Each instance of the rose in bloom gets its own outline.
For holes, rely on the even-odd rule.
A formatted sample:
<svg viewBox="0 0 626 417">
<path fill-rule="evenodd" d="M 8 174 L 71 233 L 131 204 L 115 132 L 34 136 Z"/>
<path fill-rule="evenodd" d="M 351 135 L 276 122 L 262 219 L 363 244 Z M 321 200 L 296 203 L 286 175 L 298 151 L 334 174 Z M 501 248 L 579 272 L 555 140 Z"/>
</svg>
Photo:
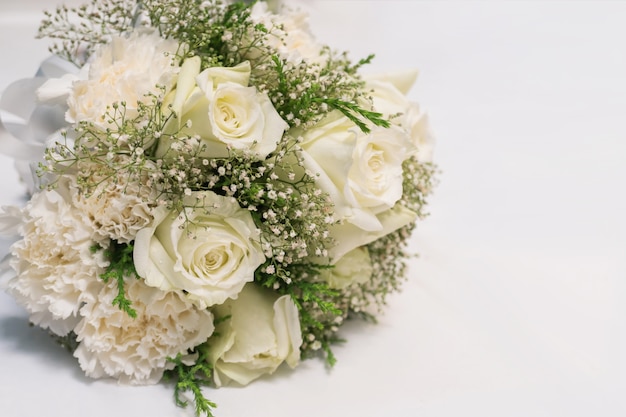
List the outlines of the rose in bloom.
<svg viewBox="0 0 626 417">
<path fill-rule="evenodd" d="M 183 63 L 178 79 L 176 88 L 166 99 L 165 108 L 170 107 L 176 116 L 166 128 L 172 131 L 192 136 L 199 135 L 201 150 L 200 155 L 207 157 L 227 157 L 230 149 L 252 152 L 263 158 L 276 149 L 277 145 L 288 125 L 279 115 L 267 95 L 248 85 L 250 74 L 250 62 L 244 62 L 234 67 L 212 67 L 200 72 L 200 59 L 194 56 Z M 160 140 L 157 156 L 172 155 L 173 150 L 169 141 L 165 137 Z"/>
<path fill-rule="evenodd" d="M 372 129 L 370 134 L 356 139 L 352 154 L 352 162 L 348 171 L 345 194 L 349 201 L 354 206 L 368 209 L 375 213 L 379 213 L 392 207 L 402 197 L 402 163 L 406 158 L 409 148 L 406 138 L 399 130 L 393 128 L 387 129 L 377 127 Z"/>
<path fill-rule="evenodd" d="M 88 302 L 80 311 L 82 318 L 75 330 L 79 346 L 74 353 L 86 375 L 93 378 L 112 377 L 123 383 L 138 384 L 153 384 L 158 382 L 166 369 L 173 369 L 173 364 L 166 358 L 188 353 L 188 349 L 192 348 L 204 342 L 214 332 L 213 317 L 209 310 L 196 308 L 178 292 L 172 291 L 166 292 L 148 286 L 141 280 L 130 278 L 126 280 L 126 295 L 137 315 L 134 319 L 112 303 L 118 292 L 116 282 L 112 282 L 103 288 L 96 301 Z"/>
<path fill-rule="evenodd" d="M 418 106 L 407 99 L 405 95 L 415 81 L 418 74 L 414 71 L 367 78 L 365 89 L 372 102 L 363 100 L 362 107 L 372 106 L 372 110 L 381 113 L 392 122 L 389 129 L 373 126 L 369 134 L 365 134 L 339 112 L 332 112 L 310 129 L 293 132 L 303 138 L 302 146 L 305 168 L 318 175 L 316 184 L 330 196 L 335 206 L 335 217 L 343 223 L 331 227 L 331 233 L 339 243 L 329 250 L 331 261 L 335 262 L 351 250 L 371 242 L 416 220 L 416 214 L 407 208 L 397 204 L 403 193 L 403 162 L 413 156 L 420 162 L 430 162 L 432 158 L 433 140 L 428 124 L 428 119 Z"/>
<path fill-rule="evenodd" d="M 71 123 L 83 121 L 91 122 L 104 128 L 109 127 L 105 122 L 105 114 L 112 111 L 111 106 L 115 103 L 126 102 L 126 119 L 137 117 L 138 102 L 149 102 L 148 94 L 159 96 L 163 93 L 158 86 L 163 86 L 167 89 L 171 87 L 178 69 L 173 58 L 178 48 L 177 41 L 163 39 L 155 32 L 133 32 L 130 36 L 124 37 L 115 36 L 110 42 L 97 50 L 90 63 L 83 68 L 78 76 L 69 75 L 58 79 L 51 79 L 39 89 L 38 94 L 43 101 L 56 102 L 66 98 L 67 105 L 66 120 Z"/>
<path fill-rule="evenodd" d="M 209 341 L 209 359 L 214 367 L 214 381 L 218 387 L 232 381 L 244 385 L 265 374 L 271 374 L 285 361 L 292 369 L 298 364 L 300 355 L 299 349 L 302 342 L 301 330 L 297 308 L 289 296 L 279 296 L 271 291 L 253 284 L 248 284 L 236 299 L 227 301 L 213 310 L 217 318 L 229 317 L 216 327 L 216 336 Z"/>
<path fill-rule="evenodd" d="M 218 195 L 212 192 L 195 192 L 185 200 L 186 207 L 180 213 L 170 212 L 164 209 L 155 215 L 155 220 L 152 225 L 139 231 L 136 237 L 133 256 L 137 273 L 145 279 L 146 284 L 165 291 L 174 290 L 182 290 L 191 301 L 201 308 L 223 303 L 226 299 L 236 297 L 246 283 L 253 280 L 254 272 L 265 260 L 260 243 L 260 232 L 255 225 L 249 212 L 241 208 L 235 199 Z"/>
<path fill-rule="evenodd" d="M 339 259 L 335 263 L 333 268 L 324 269 L 319 276 L 327 283 L 330 288 L 337 289 L 343 289 L 353 284 L 362 284 L 370 280 L 373 270 L 368 249 L 365 247 L 358 247 L 345 254 Z"/>
<path fill-rule="evenodd" d="M 366 78 L 366 86 L 371 92 L 371 96 L 373 100 L 374 110 L 391 119 L 392 122 L 407 132 L 414 146 L 416 158 L 421 163 L 432 162 L 434 146 L 434 140 L 426 113 L 421 109 L 419 105 L 408 100 L 406 94 L 417 78 L 417 71 L 408 71 L 404 72 L 383 74 Z"/>
<path fill-rule="evenodd" d="M 4 212 L 1 223 L 5 225 L 9 223 L 18 224 L 17 230 L 13 228 L 22 238 L 11 246 L 11 266 L 17 275 L 8 282 L 7 291 L 29 311 L 31 322 L 62 336 L 71 331 L 79 320 L 78 312 L 82 305 L 95 299 L 102 286 L 102 281 L 98 278 L 104 271 L 108 263 L 104 258 L 102 251 L 94 253 L 91 249 L 94 244 L 92 229 L 84 223 L 77 209 L 72 205 L 67 178 L 61 178 L 56 189 L 42 191 L 34 194 L 29 202 L 21 211 L 11 210 Z"/>
<path fill-rule="evenodd" d="M 348 119 L 338 112 L 332 112 L 315 126 L 299 133 L 303 139 L 302 146 L 305 166 L 309 171 L 319 174 L 316 185 L 329 194 L 334 204 L 337 218 L 366 231 L 381 231 L 383 227 L 377 215 L 393 207 L 402 195 L 402 162 L 410 156 L 411 146 L 409 136 L 396 125 L 388 129 L 373 127 L 370 134 L 364 134 Z"/>
</svg>

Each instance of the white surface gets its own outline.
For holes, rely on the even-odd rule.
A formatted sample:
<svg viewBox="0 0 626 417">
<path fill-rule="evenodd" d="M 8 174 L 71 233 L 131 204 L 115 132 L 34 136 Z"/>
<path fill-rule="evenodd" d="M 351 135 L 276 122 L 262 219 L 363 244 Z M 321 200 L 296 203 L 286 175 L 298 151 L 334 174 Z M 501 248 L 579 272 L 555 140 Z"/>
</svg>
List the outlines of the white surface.
<svg viewBox="0 0 626 417">
<path fill-rule="evenodd" d="M 411 264 L 410 277 L 403 293 L 394 297 L 379 326 L 353 322 L 344 331 L 348 343 L 335 349 L 340 362 L 328 373 L 320 361 L 305 361 L 296 372 L 285 372 L 242 389 L 224 388 L 207 392 L 219 404 L 218 417 L 362 416 L 483 417 L 524 416 L 626 416 L 626 216 L 626 2 L 432 2 L 388 1 L 315 1 L 308 3 L 315 32 L 321 39 L 358 57 L 377 52 L 372 71 L 418 66 L 422 75 L 411 96 L 428 108 L 438 141 L 435 158 L 444 172 L 430 208 L 433 215 L 421 224 L 412 244 L 423 256 Z M 191 415 L 173 406 L 170 387 L 129 388 L 83 378 L 75 361 L 37 330 L 26 327 L 26 314 L 2 293 L 0 302 L 0 415 L 4 416 L 168 416 Z M 39 16 L 9 12 L 3 3 L 0 7 L 0 90 L 17 77 L 30 75 L 45 56 L 46 42 L 31 40 Z M 9 163 L 1 159 L 2 204 L 19 202 L 21 192 Z M 29 1 L 22 10 L 35 10 Z"/>
</svg>

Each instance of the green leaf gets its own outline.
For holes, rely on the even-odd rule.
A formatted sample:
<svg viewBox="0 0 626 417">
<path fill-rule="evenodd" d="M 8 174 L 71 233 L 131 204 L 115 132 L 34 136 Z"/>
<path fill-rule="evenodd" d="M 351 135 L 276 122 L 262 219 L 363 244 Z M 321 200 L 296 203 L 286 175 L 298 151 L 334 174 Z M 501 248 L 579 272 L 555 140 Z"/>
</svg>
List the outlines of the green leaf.
<svg viewBox="0 0 626 417">
<path fill-rule="evenodd" d="M 134 246 L 131 244 L 122 244 L 112 241 L 109 247 L 105 251 L 105 255 L 109 261 L 109 265 L 104 273 L 100 277 L 105 283 L 109 283 L 111 280 L 115 280 L 117 284 L 118 294 L 113 300 L 112 304 L 128 314 L 132 319 L 137 317 L 136 310 L 132 308 L 130 300 L 126 297 L 125 290 L 125 280 L 128 278 L 139 278 L 135 269 L 132 255 Z"/>
<path fill-rule="evenodd" d="M 174 358 L 168 358 L 168 361 L 175 364 L 174 369 L 166 372 L 166 378 L 175 380 L 174 395 L 175 401 L 177 405 L 184 408 L 188 406 L 188 402 L 182 398 L 183 393 L 190 391 L 193 396 L 196 416 L 213 417 L 213 409 L 217 407 L 215 403 L 207 399 L 202 392 L 202 386 L 208 385 L 212 378 L 213 368 L 208 359 L 208 345 L 205 343 L 195 348 L 195 352 L 190 353 L 197 353 L 198 357 L 194 364 L 188 365 L 183 362 L 183 357 L 180 353 Z"/>
</svg>

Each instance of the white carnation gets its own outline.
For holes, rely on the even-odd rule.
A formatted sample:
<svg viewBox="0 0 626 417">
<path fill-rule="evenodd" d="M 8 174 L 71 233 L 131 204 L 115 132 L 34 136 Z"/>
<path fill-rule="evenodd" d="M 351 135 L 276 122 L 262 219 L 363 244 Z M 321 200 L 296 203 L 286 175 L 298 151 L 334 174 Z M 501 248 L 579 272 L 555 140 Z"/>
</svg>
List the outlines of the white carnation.
<svg viewBox="0 0 626 417">
<path fill-rule="evenodd" d="M 102 239 L 112 239 L 122 243 L 128 243 L 134 240 L 137 232 L 147 226 L 153 221 L 156 197 L 154 189 L 136 181 L 127 182 L 128 173 L 118 173 L 117 177 L 110 178 L 94 170 L 90 180 L 99 185 L 87 195 L 76 188 L 72 194 L 73 203 L 85 217 L 85 222 L 91 226 L 98 237 Z"/>
<path fill-rule="evenodd" d="M 102 285 L 98 277 L 104 270 L 107 264 L 101 252 L 93 253 L 92 248 L 93 244 L 91 228 L 83 224 L 81 218 L 69 202 L 67 186 L 61 181 L 57 190 L 43 191 L 34 195 L 22 212 L 20 233 L 24 236 L 11 247 L 11 265 L 17 275 L 8 282 L 8 290 L 30 313 L 32 322 L 57 334 L 66 335 L 78 321 L 78 312 L 82 304 L 94 300 Z"/>
<path fill-rule="evenodd" d="M 114 103 L 126 102 L 126 118 L 130 119 L 137 115 L 138 102 L 147 102 L 147 94 L 162 95 L 156 85 L 161 85 L 169 88 L 173 82 L 177 68 L 172 59 L 178 47 L 178 43 L 172 40 L 165 40 L 156 33 L 140 33 L 136 32 L 127 37 L 116 37 L 108 44 L 100 48 L 89 65 L 87 79 L 74 81 L 70 90 L 66 118 L 69 123 L 85 121 L 101 124 L 108 109 Z"/>
<path fill-rule="evenodd" d="M 153 384 L 158 382 L 166 369 L 173 369 L 173 364 L 167 361 L 167 357 L 175 357 L 204 342 L 214 332 L 213 317 L 209 311 L 195 308 L 175 291 L 165 292 L 147 285 L 140 279 L 127 279 L 126 284 L 126 295 L 137 314 L 135 319 L 111 303 L 118 292 L 116 283 L 112 283 L 103 288 L 96 302 L 88 303 L 79 311 L 83 318 L 76 328 L 77 339 L 80 343 L 74 354 L 87 375 L 94 378 L 109 377 L 117 378 L 119 382 L 133 384 Z"/>
</svg>

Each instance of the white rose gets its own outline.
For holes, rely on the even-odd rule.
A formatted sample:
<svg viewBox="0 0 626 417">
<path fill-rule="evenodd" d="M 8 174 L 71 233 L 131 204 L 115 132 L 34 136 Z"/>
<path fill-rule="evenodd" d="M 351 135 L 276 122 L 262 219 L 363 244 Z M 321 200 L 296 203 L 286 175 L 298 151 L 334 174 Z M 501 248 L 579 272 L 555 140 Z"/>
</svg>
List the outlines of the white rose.
<svg viewBox="0 0 626 417">
<path fill-rule="evenodd" d="M 214 313 L 218 318 L 230 316 L 216 327 L 216 336 L 209 341 L 209 359 L 214 367 L 214 380 L 217 386 L 228 384 L 231 380 L 244 385 L 265 374 L 271 374 L 285 361 L 292 369 L 298 364 L 300 356 L 299 348 L 302 343 L 301 330 L 297 308 L 289 296 L 279 296 L 271 291 L 253 284 L 247 284 L 236 300 L 230 300 L 214 309 Z"/>
<path fill-rule="evenodd" d="M 258 92 L 255 87 L 249 87 L 250 65 L 248 61 L 231 68 L 220 67 L 208 68 L 200 73 L 200 59 L 194 56 L 183 63 L 176 88 L 167 99 L 166 103 L 171 102 L 171 109 L 178 116 L 171 119 L 168 130 L 192 136 L 197 134 L 204 149 L 199 155 L 207 157 L 227 157 L 230 149 L 251 151 L 262 158 L 274 151 L 288 125 L 278 114 L 267 94 Z M 157 154 L 162 156 L 172 151 L 170 142 L 164 138 L 160 142 Z"/>
<path fill-rule="evenodd" d="M 370 280 L 373 270 L 368 249 L 365 247 L 359 247 L 352 250 L 344 255 L 334 263 L 334 268 L 324 269 L 320 275 L 323 280 L 326 281 L 329 287 L 335 289 L 343 289 L 353 284 L 362 284 Z"/>
<path fill-rule="evenodd" d="M 71 76 L 51 80 L 41 87 L 39 93 L 40 98 L 50 101 L 67 94 L 68 109 L 66 115 L 66 120 L 71 123 L 87 121 L 106 128 L 104 114 L 113 110 L 109 107 L 114 103 L 126 102 L 126 118 L 131 119 L 137 116 L 138 102 L 149 102 L 148 94 L 161 95 L 161 91 L 156 85 L 171 87 L 177 68 L 173 59 L 178 47 L 178 42 L 161 38 L 156 32 L 146 33 L 135 32 L 127 37 L 114 37 L 111 42 L 98 49 L 92 60 L 81 72 L 78 78 Z"/>
<path fill-rule="evenodd" d="M 427 114 L 421 110 L 419 105 L 408 100 L 406 93 L 417 79 L 417 71 L 404 71 L 406 72 L 390 73 L 366 77 L 366 85 L 373 99 L 374 110 L 390 118 L 393 123 L 401 127 L 408 133 L 415 148 L 416 159 L 420 162 L 431 162 L 434 148 L 434 137 L 431 131 Z"/>
<path fill-rule="evenodd" d="M 155 215 L 155 220 L 152 226 L 140 230 L 137 234 L 134 247 L 134 261 L 137 272 L 148 285 L 165 290 L 182 290 L 191 301 L 201 308 L 223 303 L 226 299 L 236 297 L 246 283 L 253 280 L 255 271 L 265 260 L 259 241 L 260 232 L 256 227 L 249 212 L 238 205 L 235 199 L 221 196 L 211 192 L 194 192 L 186 201 L 187 207 L 180 213 L 173 213 L 163 209 Z"/>
<path fill-rule="evenodd" d="M 388 129 L 374 127 L 369 135 L 364 134 L 349 119 L 337 112 L 332 112 L 316 125 L 300 133 L 303 138 L 302 146 L 305 168 L 318 175 L 316 185 L 329 194 L 335 206 L 335 214 L 338 220 L 342 220 L 366 231 L 379 231 L 384 228 L 376 215 L 393 207 L 402 195 L 402 163 L 409 155 L 411 145 L 407 134 L 395 125 Z"/>
<path fill-rule="evenodd" d="M 377 214 L 392 207 L 402 196 L 403 169 L 402 164 L 409 153 L 410 147 L 406 137 L 401 130 L 391 127 L 387 129 L 374 126 L 369 135 L 357 138 L 352 156 L 352 162 L 348 172 L 347 185 L 349 192 L 349 201 L 358 206 L 371 209 L 373 213 Z"/>
</svg>

